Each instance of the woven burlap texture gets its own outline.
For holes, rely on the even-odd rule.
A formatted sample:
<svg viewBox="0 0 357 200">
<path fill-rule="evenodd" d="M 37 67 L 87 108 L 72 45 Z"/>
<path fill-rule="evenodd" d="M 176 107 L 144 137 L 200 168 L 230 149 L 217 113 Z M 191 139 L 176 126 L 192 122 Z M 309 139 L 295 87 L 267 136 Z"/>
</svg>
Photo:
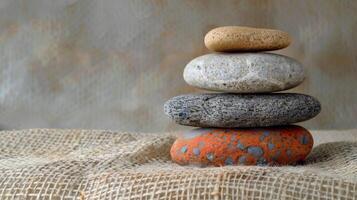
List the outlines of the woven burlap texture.
<svg viewBox="0 0 357 200">
<path fill-rule="evenodd" d="M 175 138 L 172 133 L 149 134 L 114 132 L 116 131 L 72 130 L 34 129 L 32 130 L 8 131 L 0 132 L 1 157 L 0 164 L 0 199 L 260 199 L 357 199 L 357 142 L 338 142 L 322 144 L 314 148 L 304 165 L 283 167 L 254 167 L 238 166 L 207 168 L 185 167 L 170 162 L 169 149 Z"/>
</svg>

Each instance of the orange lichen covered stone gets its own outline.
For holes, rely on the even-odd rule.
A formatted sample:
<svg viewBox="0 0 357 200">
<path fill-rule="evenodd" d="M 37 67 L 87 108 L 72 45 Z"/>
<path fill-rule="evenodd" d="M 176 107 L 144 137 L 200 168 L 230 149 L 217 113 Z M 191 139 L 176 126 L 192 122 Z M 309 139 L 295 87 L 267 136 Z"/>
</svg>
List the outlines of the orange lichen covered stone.
<svg viewBox="0 0 357 200">
<path fill-rule="evenodd" d="M 313 146 L 313 139 L 309 131 L 299 126 L 290 125 L 288 126 L 247 129 L 214 129 L 202 128 L 193 130 L 179 135 L 178 139 L 174 143 L 171 149 L 171 156 L 173 161 L 181 165 L 215 166 L 236 165 L 271 165 L 285 165 L 294 164 L 305 159 L 310 152 Z"/>
<path fill-rule="evenodd" d="M 288 33 L 279 30 L 267 29 L 256 28 L 237 26 L 225 26 L 223 27 L 219 27 L 212 30 L 207 33 L 204 40 L 206 47 L 211 50 L 221 52 L 246 51 L 264 51 L 281 49 L 287 47 L 291 43 L 291 39 Z"/>
</svg>

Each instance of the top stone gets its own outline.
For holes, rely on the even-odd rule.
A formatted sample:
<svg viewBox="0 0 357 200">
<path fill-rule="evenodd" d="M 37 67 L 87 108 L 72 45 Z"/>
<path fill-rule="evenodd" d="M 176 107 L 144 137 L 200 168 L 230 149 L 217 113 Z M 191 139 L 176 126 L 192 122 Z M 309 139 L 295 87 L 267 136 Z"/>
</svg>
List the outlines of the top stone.
<svg viewBox="0 0 357 200">
<path fill-rule="evenodd" d="M 291 43 L 291 39 L 288 33 L 279 30 L 267 29 L 254 28 L 237 26 L 226 26 L 213 29 L 207 33 L 204 39 L 205 44 L 207 48 L 213 51 L 222 52 L 248 51 L 265 51 L 281 49 L 287 47 Z"/>
</svg>

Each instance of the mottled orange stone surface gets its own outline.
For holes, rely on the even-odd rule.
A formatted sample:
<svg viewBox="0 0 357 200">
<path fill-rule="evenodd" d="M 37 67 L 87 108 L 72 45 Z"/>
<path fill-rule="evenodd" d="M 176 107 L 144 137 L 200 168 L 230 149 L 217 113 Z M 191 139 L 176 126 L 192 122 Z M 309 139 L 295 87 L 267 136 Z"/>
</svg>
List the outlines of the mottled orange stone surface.
<svg viewBox="0 0 357 200">
<path fill-rule="evenodd" d="M 313 143 L 313 139 L 309 131 L 299 126 L 290 125 L 288 126 L 261 128 L 247 129 L 212 129 L 202 128 L 193 130 L 179 135 L 178 139 L 174 143 L 171 149 L 171 156 L 173 161 L 181 165 L 215 166 L 234 165 L 285 165 L 294 164 L 305 159 L 312 149 Z"/>
</svg>

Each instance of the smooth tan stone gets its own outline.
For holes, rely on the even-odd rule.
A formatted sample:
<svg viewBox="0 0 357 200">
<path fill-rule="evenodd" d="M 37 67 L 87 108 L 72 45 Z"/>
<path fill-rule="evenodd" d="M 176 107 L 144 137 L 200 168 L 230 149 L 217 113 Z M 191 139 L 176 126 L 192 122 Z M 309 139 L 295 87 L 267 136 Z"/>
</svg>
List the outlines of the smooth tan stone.
<svg viewBox="0 0 357 200">
<path fill-rule="evenodd" d="M 287 47 L 291 43 L 291 39 L 288 33 L 279 30 L 267 29 L 255 28 L 236 26 L 225 26 L 213 29 L 206 34 L 204 41 L 207 48 L 213 51 L 223 52 L 242 51 L 265 51 L 281 49 Z"/>
</svg>

